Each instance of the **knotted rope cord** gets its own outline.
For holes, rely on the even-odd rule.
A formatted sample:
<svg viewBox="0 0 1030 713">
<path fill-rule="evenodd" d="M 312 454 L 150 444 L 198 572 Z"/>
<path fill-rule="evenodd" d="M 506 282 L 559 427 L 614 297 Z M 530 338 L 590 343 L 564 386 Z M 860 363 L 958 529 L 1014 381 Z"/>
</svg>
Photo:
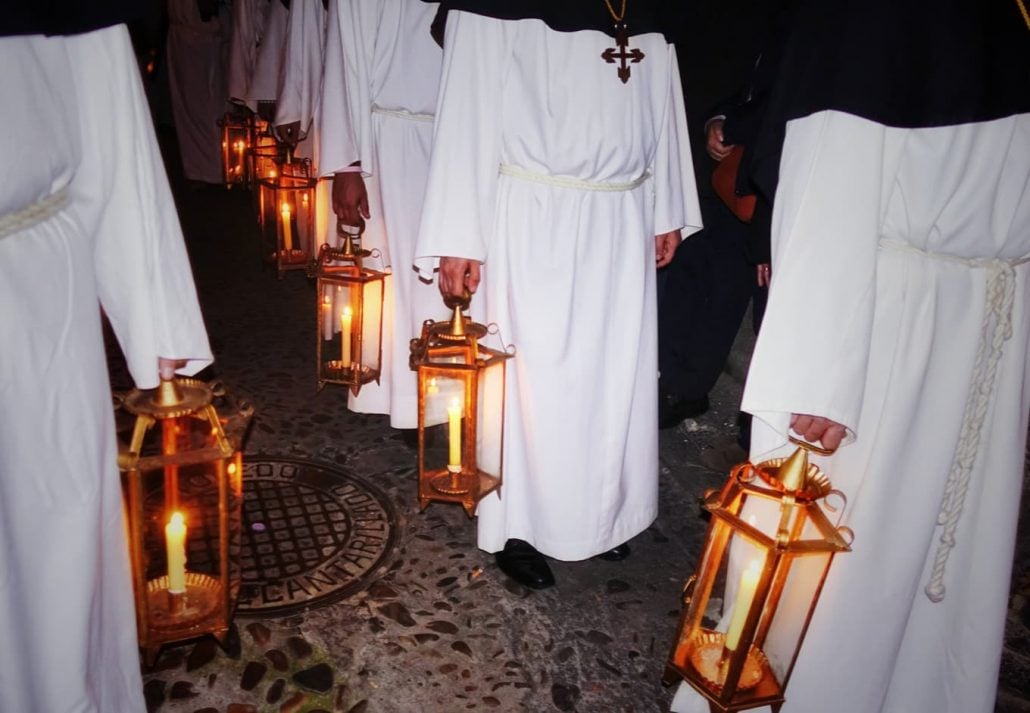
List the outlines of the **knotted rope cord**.
<svg viewBox="0 0 1030 713">
<path fill-rule="evenodd" d="M 930 577 L 924 591 L 930 600 L 936 603 L 945 599 L 946 589 L 944 583 L 946 567 L 950 554 L 956 543 L 956 535 L 981 440 L 983 422 L 993 394 L 998 365 L 1002 356 L 1005 342 L 1012 337 L 1012 313 L 1015 289 L 1015 267 L 1030 262 L 1030 256 L 1014 260 L 966 258 L 924 251 L 908 244 L 885 240 L 880 245 L 891 249 L 917 254 L 930 258 L 987 270 L 985 306 L 972 378 L 963 415 L 959 439 L 944 489 L 937 525 L 943 527 L 935 554 Z"/>
<path fill-rule="evenodd" d="M 7 237 L 15 233 L 31 227 L 51 217 L 61 211 L 67 202 L 67 189 L 62 189 L 16 211 L 0 216 L 0 239 Z"/>
</svg>

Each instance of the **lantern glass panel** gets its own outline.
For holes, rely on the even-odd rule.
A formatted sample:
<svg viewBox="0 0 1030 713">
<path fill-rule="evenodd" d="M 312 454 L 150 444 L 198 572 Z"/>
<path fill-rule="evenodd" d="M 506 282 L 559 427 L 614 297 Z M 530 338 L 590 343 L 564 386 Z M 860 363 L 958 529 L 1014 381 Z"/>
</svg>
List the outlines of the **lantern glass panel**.
<svg viewBox="0 0 1030 713">
<path fill-rule="evenodd" d="M 316 266 L 316 289 L 319 296 L 320 323 L 316 348 L 320 386 L 327 382 L 349 384 L 356 395 L 363 384 L 379 380 L 382 354 L 382 314 L 386 274 L 362 267 L 352 255 L 348 260 L 331 260 L 331 249 L 322 246 Z"/>
<path fill-rule="evenodd" d="M 260 222 L 265 250 L 276 263 L 279 271 L 297 268 L 306 268 L 313 242 L 315 213 L 314 180 L 303 177 L 278 174 L 274 177 L 265 177 L 260 180 L 259 200 Z"/>
<path fill-rule="evenodd" d="M 489 473 L 500 474 L 502 465 L 501 461 L 503 450 L 503 424 L 506 366 L 504 358 L 490 360 L 486 368 L 480 370 L 478 382 L 478 423 L 476 431 L 476 456 L 479 469 Z"/>
<path fill-rule="evenodd" d="M 227 114 L 222 120 L 222 159 L 223 179 L 226 187 L 230 188 L 236 185 L 244 185 L 249 181 L 248 162 L 247 157 L 250 146 L 250 126 L 245 118 L 237 118 Z"/>
</svg>

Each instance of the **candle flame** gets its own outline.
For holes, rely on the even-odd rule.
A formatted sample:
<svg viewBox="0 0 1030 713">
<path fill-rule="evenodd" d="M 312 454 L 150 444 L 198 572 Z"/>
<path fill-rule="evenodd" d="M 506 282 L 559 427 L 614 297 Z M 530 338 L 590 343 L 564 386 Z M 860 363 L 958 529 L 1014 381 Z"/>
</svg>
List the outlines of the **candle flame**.
<svg viewBox="0 0 1030 713">
<path fill-rule="evenodd" d="M 327 295 L 326 294 L 323 298 L 323 305 L 325 306 L 329 306 L 331 302 L 331 298 Z"/>
<path fill-rule="evenodd" d="M 172 526 L 180 527 L 184 525 L 184 517 L 181 512 L 175 511 L 171 516 L 169 522 Z"/>
<path fill-rule="evenodd" d="M 281 210 L 282 216 L 286 219 L 290 218 L 291 212 L 291 208 L 289 203 L 284 202 L 281 206 Z"/>
<path fill-rule="evenodd" d="M 348 305 L 343 308 L 343 315 L 348 316 L 346 317 L 351 317 L 353 314 L 352 308 Z"/>
</svg>

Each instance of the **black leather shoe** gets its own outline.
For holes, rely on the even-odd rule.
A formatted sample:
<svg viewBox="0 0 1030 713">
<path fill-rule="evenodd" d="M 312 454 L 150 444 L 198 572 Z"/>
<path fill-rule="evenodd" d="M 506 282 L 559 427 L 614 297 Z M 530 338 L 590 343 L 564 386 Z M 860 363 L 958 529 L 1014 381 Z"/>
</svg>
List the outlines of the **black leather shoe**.
<svg viewBox="0 0 1030 713">
<path fill-rule="evenodd" d="M 696 399 L 683 398 L 670 393 L 659 393 L 658 421 L 659 429 L 666 429 L 675 427 L 688 418 L 693 418 L 704 414 L 709 408 L 709 400 L 707 396 Z"/>
<path fill-rule="evenodd" d="M 495 558 L 500 569 L 509 577 L 525 587 L 536 589 L 544 589 L 552 586 L 556 583 L 553 574 L 543 555 L 525 541 L 510 538 L 506 543 L 503 551 L 496 553 Z"/>
<path fill-rule="evenodd" d="M 611 549 L 596 556 L 597 559 L 614 562 L 624 560 L 630 555 L 631 551 L 628 543 L 623 543 Z"/>
</svg>

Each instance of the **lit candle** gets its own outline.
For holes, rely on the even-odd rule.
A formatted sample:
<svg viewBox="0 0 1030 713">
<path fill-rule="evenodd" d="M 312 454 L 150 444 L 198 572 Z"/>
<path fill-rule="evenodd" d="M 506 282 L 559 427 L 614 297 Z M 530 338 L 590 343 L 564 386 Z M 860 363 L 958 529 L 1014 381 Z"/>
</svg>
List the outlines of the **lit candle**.
<svg viewBox="0 0 1030 713">
<path fill-rule="evenodd" d="M 242 168 L 244 164 L 244 150 L 245 146 L 243 141 L 237 141 L 235 145 L 238 157 L 238 164 L 236 168 L 236 173 L 242 173 Z"/>
<path fill-rule="evenodd" d="M 333 335 L 332 304 L 331 298 L 329 294 L 325 294 L 321 305 L 322 311 L 322 319 L 323 339 L 328 341 L 332 339 Z"/>
<path fill-rule="evenodd" d="M 352 310 L 349 305 L 344 307 L 341 316 L 341 367 L 344 369 L 350 368 L 352 362 L 351 353 L 351 340 Z"/>
<path fill-rule="evenodd" d="M 731 620 L 725 638 L 725 648 L 729 650 L 736 650 L 739 643 L 742 631 L 753 600 L 761 572 L 759 559 L 753 559 L 742 574 Z"/>
<path fill-rule="evenodd" d="M 449 443 L 449 453 L 448 470 L 460 470 L 461 466 L 461 406 L 458 399 L 454 397 L 448 407 Z"/>
<path fill-rule="evenodd" d="M 165 528 L 168 574 L 168 591 L 172 593 L 182 593 L 186 592 L 185 573 L 186 556 L 185 551 L 186 529 L 183 516 L 180 512 L 173 512 L 170 519 Z"/>
<path fill-rule="evenodd" d="M 281 207 L 281 212 L 283 227 L 283 239 L 284 251 L 289 254 L 292 250 L 291 209 L 289 203 L 284 202 Z"/>
</svg>

